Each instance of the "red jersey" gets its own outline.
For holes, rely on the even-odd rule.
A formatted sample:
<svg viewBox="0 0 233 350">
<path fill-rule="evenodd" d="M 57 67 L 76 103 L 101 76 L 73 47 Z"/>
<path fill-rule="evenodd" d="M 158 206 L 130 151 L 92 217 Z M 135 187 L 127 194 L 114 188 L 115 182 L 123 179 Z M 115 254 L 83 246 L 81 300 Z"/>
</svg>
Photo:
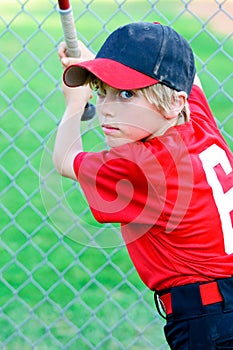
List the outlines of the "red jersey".
<svg viewBox="0 0 233 350">
<path fill-rule="evenodd" d="M 165 134 L 144 142 L 129 143 L 121 146 L 100 152 L 83 152 L 78 154 L 74 161 L 74 170 L 84 192 L 94 216 L 98 222 L 118 222 L 130 256 L 141 278 L 150 289 L 157 291 L 180 285 L 229 277 L 233 274 L 233 155 L 219 131 L 202 90 L 194 85 L 189 100 L 191 118 L 189 122 L 168 129 Z"/>
</svg>

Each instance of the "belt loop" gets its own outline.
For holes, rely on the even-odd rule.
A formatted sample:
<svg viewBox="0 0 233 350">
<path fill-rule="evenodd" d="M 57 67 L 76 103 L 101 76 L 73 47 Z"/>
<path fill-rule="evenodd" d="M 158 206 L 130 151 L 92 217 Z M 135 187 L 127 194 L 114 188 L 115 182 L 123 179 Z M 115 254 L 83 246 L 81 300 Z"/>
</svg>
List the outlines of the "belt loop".
<svg viewBox="0 0 233 350">
<path fill-rule="evenodd" d="M 221 294 L 223 298 L 223 312 L 226 312 L 233 311 L 233 276 L 232 278 L 228 278 L 222 279 L 217 280 L 218 286 Z"/>
<path fill-rule="evenodd" d="M 164 319 L 166 319 L 166 317 L 162 311 L 161 310 L 161 302 L 159 296 L 155 291 L 154 293 L 154 300 L 156 308 L 160 316 Z M 164 307 L 163 309 L 163 305 L 162 307 L 162 308 L 165 313 Z"/>
</svg>

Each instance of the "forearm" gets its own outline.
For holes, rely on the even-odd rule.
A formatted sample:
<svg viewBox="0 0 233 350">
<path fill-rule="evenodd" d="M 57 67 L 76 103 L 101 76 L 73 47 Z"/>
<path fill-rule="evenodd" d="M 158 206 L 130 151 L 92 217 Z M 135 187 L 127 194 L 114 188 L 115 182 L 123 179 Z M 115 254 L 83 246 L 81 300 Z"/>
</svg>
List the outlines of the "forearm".
<svg viewBox="0 0 233 350">
<path fill-rule="evenodd" d="M 55 142 L 54 148 L 53 157 L 54 164 L 58 172 L 63 176 L 71 178 L 76 180 L 75 174 L 73 168 L 73 161 L 76 155 L 83 150 L 82 145 L 81 135 L 80 128 L 80 121 L 86 104 L 89 99 L 90 95 L 90 89 L 87 87 L 83 87 L 72 91 L 72 95 L 66 91 L 65 94 L 67 106 L 65 112 L 61 121 L 58 127 Z"/>
</svg>

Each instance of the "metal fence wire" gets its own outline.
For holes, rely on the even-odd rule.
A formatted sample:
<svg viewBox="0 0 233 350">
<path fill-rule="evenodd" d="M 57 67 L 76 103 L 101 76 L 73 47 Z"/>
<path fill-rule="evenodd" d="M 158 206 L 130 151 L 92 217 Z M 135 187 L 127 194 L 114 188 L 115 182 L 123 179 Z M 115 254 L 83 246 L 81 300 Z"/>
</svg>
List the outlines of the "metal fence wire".
<svg viewBox="0 0 233 350">
<path fill-rule="evenodd" d="M 64 102 L 60 87 L 62 70 L 57 54 L 57 47 L 63 37 L 56 0 L 1 0 L 0 41 L 1 52 L 0 61 L 1 90 L 0 97 L 1 128 L 0 151 L 1 176 L 0 181 L 0 228 L 1 232 L 0 255 L 1 264 L 0 297 L 0 348 L 9 350 L 104 349 L 111 350 L 168 349 L 163 334 L 163 320 L 158 316 L 153 304 L 153 294 L 143 285 L 133 267 L 121 239 L 117 225 L 99 225 L 93 219 L 78 185 L 57 175 L 52 164 L 51 155 L 55 130 L 64 110 Z M 233 150 L 232 93 L 233 89 L 232 68 L 233 41 L 232 37 L 233 1 L 199 0 L 73 0 L 72 4 L 79 38 L 95 53 L 110 32 L 120 25 L 134 21 L 158 21 L 172 26 L 187 38 L 194 50 L 198 73 L 222 134 Z M 97 150 L 104 146 L 104 141 L 95 120 L 82 123 L 84 145 L 90 150 Z"/>
</svg>

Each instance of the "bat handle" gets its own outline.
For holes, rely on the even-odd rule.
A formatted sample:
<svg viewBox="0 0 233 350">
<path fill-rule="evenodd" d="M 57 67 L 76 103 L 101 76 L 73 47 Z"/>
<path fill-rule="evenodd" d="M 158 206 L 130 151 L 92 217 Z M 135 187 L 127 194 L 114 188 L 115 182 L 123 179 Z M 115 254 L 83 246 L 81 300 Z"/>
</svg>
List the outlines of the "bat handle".
<svg viewBox="0 0 233 350">
<path fill-rule="evenodd" d="M 69 9 L 59 9 L 60 17 L 62 25 L 64 36 L 65 41 L 66 43 L 68 56 L 77 58 L 80 57 L 80 52 L 78 48 L 78 43 L 75 26 L 72 9 L 72 7 L 67 8 Z"/>
<path fill-rule="evenodd" d="M 68 56 L 77 58 L 80 56 L 80 52 L 78 46 L 78 42 L 75 27 L 72 9 L 70 6 L 70 8 L 65 10 L 61 9 L 59 9 L 61 21 L 63 29 L 64 36 L 67 47 L 67 50 Z M 84 121 L 92 119 L 95 115 L 95 107 L 93 104 L 87 103 L 83 114 L 81 118 L 82 121 Z"/>
</svg>

